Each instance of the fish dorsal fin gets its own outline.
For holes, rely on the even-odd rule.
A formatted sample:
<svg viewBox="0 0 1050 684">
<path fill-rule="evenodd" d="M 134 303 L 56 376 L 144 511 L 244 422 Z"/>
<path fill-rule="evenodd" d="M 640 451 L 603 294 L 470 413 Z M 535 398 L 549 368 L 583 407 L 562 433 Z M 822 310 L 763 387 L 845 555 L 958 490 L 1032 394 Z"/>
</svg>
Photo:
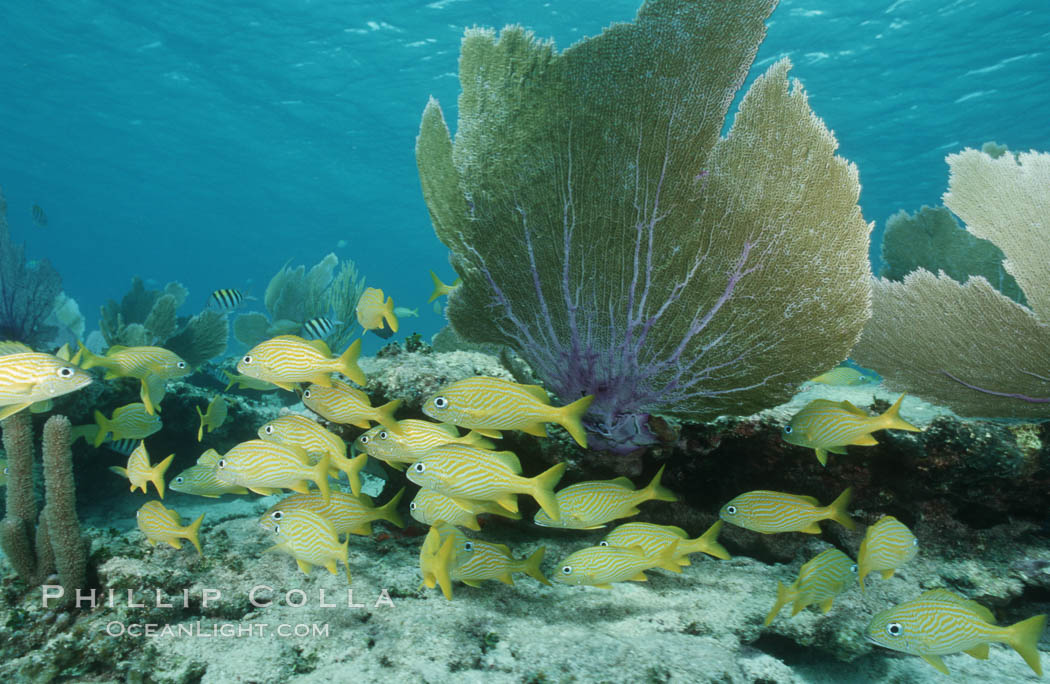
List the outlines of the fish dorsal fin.
<svg viewBox="0 0 1050 684">
<path fill-rule="evenodd" d="M 108 348 L 106 352 L 106 356 L 128 349 L 128 347 L 123 345 L 113 345 Z"/>
<path fill-rule="evenodd" d="M 5 355 L 20 353 L 32 352 L 33 350 L 28 346 L 20 342 L 14 341 L 5 341 L 0 343 L 0 356 Z"/>
<path fill-rule="evenodd" d="M 303 340 L 307 345 L 312 347 L 326 356 L 332 356 L 332 352 L 326 343 L 320 339 L 314 340 Z"/>
<path fill-rule="evenodd" d="M 629 478 L 625 477 L 618 477 L 614 479 L 607 481 L 609 483 L 607 484 L 623 487 L 630 490 L 634 490 L 634 484 Z"/>
<path fill-rule="evenodd" d="M 664 526 L 665 530 L 681 538 L 685 539 L 689 537 L 688 533 L 683 529 L 679 527 L 673 526 Z"/>
<path fill-rule="evenodd" d="M 521 385 L 522 389 L 542 403 L 549 404 L 550 400 L 548 393 L 544 388 L 538 385 Z"/>
<path fill-rule="evenodd" d="M 517 456 L 512 451 L 501 451 L 497 452 L 490 452 L 492 457 L 497 459 L 516 474 L 520 474 L 522 470 L 520 462 Z"/>
<path fill-rule="evenodd" d="M 458 438 L 460 435 L 458 428 L 454 424 L 446 422 L 444 422 L 437 425 L 439 429 L 447 434 Z"/>
<path fill-rule="evenodd" d="M 869 414 L 861 409 L 857 407 L 850 402 L 845 400 L 841 401 L 843 402 L 839 402 L 839 406 L 843 409 L 861 417 L 870 418 Z"/>
<path fill-rule="evenodd" d="M 214 449 L 209 449 L 202 453 L 201 456 L 196 460 L 197 465 L 210 466 L 215 466 L 221 458 L 221 455 Z"/>
<path fill-rule="evenodd" d="M 798 495 L 798 498 L 814 506 L 820 506 L 819 500 L 815 497 L 803 495 Z"/>
<path fill-rule="evenodd" d="M 919 598 L 926 598 L 952 602 L 967 609 L 980 618 L 992 624 L 995 624 L 995 617 L 989 609 L 978 602 L 965 598 L 946 589 L 940 588 L 936 588 L 923 593 Z"/>
</svg>

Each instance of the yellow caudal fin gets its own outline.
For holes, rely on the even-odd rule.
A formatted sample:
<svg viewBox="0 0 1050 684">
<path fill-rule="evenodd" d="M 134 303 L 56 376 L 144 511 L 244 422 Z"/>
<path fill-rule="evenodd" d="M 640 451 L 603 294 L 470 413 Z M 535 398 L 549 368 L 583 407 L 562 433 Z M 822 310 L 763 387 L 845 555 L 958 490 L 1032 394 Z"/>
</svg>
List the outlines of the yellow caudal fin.
<svg viewBox="0 0 1050 684">
<path fill-rule="evenodd" d="M 199 555 L 203 555 L 199 539 L 199 531 L 205 515 L 201 514 L 195 521 L 183 529 L 181 535 L 192 543 L 197 550 Z"/>
<path fill-rule="evenodd" d="M 375 420 L 385 427 L 391 432 L 398 435 L 403 434 L 403 430 L 394 416 L 394 414 L 402 403 L 402 399 L 397 399 L 376 408 L 377 416 Z"/>
<path fill-rule="evenodd" d="M 151 469 L 151 473 L 149 479 L 155 486 L 161 499 L 164 499 L 165 488 L 164 475 L 174 458 L 174 453 L 166 458 Z"/>
<path fill-rule="evenodd" d="M 531 485 L 530 493 L 544 511 L 552 521 L 560 520 L 558 503 L 553 490 L 563 475 L 566 469 L 566 463 L 560 463 L 531 479 Z"/>
<path fill-rule="evenodd" d="M 430 303 L 442 296 L 447 295 L 454 289 L 455 285 L 450 286 L 443 283 L 437 275 L 431 269 L 430 274 L 434 287 L 434 288 L 427 302 Z M 460 281 L 457 278 L 457 283 Z"/>
<path fill-rule="evenodd" d="M 455 535 L 450 534 L 444 541 L 436 555 L 434 566 L 434 573 L 436 582 L 441 588 L 443 593 L 447 600 L 451 601 L 453 599 L 450 572 L 453 556 L 453 547 L 455 540 Z"/>
<path fill-rule="evenodd" d="M 679 552 L 679 540 L 675 540 L 664 549 L 657 557 L 655 566 L 675 573 L 682 573 L 681 566 L 678 564 L 677 559 Z"/>
<path fill-rule="evenodd" d="M 96 410 L 94 412 L 94 417 L 98 428 L 92 445 L 97 448 L 103 443 L 111 430 L 110 422 L 100 411 Z"/>
<path fill-rule="evenodd" d="M 643 501 L 649 501 L 653 500 L 674 502 L 677 501 L 677 496 L 661 484 L 661 478 L 666 466 L 662 465 L 649 484 L 642 490 L 638 492 L 639 503 Z"/>
<path fill-rule="evenodd" d="M 921 429 L 904 420 L 899 413 L 901 405 L 905 396 L 903 393 L 894 404 L 883 414 L 877 418 L 880 429 L 895 429 L 916 432 L 920 432 Z"/>
<path fill-rule="evenodd" d="M 366 376 L 357 364 L 361 349 L 361 339 L 359 338 L 346 349 L 338 359 L 337 364 L 337 369 L 351 380 L 359 385 L 364 386 L 367 381 Z"/>
<path fill-rule="evenodd" d="M 1037 675 L 1042 676 L 1042 669 L 1038 647 L 1039 640 L 1045 628 L 1047 620 L 1047 615 L 1043 614 L 1031 617 L 1008 627 L 1006 643 L 1016 650 Z"/>
<path fill-rule="evenodd" d="M 109 369 L 110 364 L 107 363 L 108 360 L 95 354 L 85 347 L 83 343 L 78 341 L 78 351 L 74 356 L 72 362 L 84 369 L 88 369 L 100 366 Z"/>
<path fill-rule="evenodd" d="M 397 492 L 391 500 L 382 506 L 376 509 L 376 519 L 384 520 L 400 528 L 404 528 L 405 524 L 397 509 L 398 505 L 404 494 L 405 489 L 403 488 Z"/>
<path fill-rule="evenodd" d="M 155 415 L 160 412 L 160 404 L 164 396 L 166 389 L 166 380 L 156 375 L 149 375 L 141 379 L 141 383 L 140 398 L 147 411 L 150 415 Z"/>
<path fill-rule="evenodd" d="M 199 417 L 200 423 L 197 435 L 198 442 L 202 442 L 205 425 L 205 414 L 201 410 L 200 406 L 194 406 L 197 412 Z"/>
<path fill-rule="evenodd" d="M 329 503 L 330 499 L 330 491 L 328 482 L 330 463 L 330 456 L 326 451 L 313 469 L 313 473 L 310 479 L 316 484 L 325 504 Z"/>
<path fill-rule="evenodd" d="M 343 458 L 337 459 L 334 463 L 337 469 L 345 473 L 354 496 L 359 496 L 361 491 L 361 486 L 360 473 L 366 465 L 368 456 L 366 453 L 362 453 L 351 459 Z"/>
<path fill-rule="evenodd" d="M 576 442 L 583 448 L 587 448 L 587 439 L 586 432 L 582 424 L 582 419 L 594 399 L 593 395 L 587 395 L 557 410 L 557 422 L 566 429 Z"/>
<path fill-rule="evenodd" d="M 764 620 L 764 626 L 769 626 L 782 609 L 784 605 L 794 600 L 795 596 L 791 586 L 786 585 L 779 581 L 777 583 L 777 595 L 776 600 L 772 608 Z"/>
<path fill-rule="evenodd" d="M 524 561 L 522 571 L 531 577 L 548 586 L 551 586 L 551 582 L 545 577 L 540 567 L 545 554 L 545 547 L 540 547 Z"/>
<path fill-rule="evenodd" d="M 727 560 L 731 558 L 730 554 L 717 540 L 720 531 L 723 523 L 719 519 L 702 535 L 694 540 L 688 541 L 688 552 L 699 551 L 709 555 L 723 560 Z M 680 546 L 687 546 L 684 543 Z M 680 551 L 686 549 L 680 548 Z"/>
<path fill-rule="evenodd" d="M 835 501 L 825 508 L 826 518 L 836 521 L 851 531 L 855 528 L 855 522 L 849 517 L 848 508 L 852 493 L 852 488 L 846 488 Z"/>
<path fill-rule="evenodd" d="M 382 313 L 383 318 L 387 325 L 394 334 L 398 332 L 399 323 L 396 315 L 394 312 L 394 302 L 392 297 L 388 297 L 384 305 Z"/>
</svg>

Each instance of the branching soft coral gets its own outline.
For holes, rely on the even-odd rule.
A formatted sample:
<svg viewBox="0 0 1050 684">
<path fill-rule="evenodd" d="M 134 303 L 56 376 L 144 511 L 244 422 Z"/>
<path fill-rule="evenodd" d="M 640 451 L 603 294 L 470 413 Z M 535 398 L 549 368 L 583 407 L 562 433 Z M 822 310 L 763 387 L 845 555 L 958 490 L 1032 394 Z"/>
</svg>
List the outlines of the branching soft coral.
<svg viewBox="0 0 1050 684">
<path fill-rule="evenodd" d="M 6 202 L 0 192 L 0 340 L 20 341 L 34 348 L 53 336 L 56 329 L 43 323 L 53 311 L 57 295 L 61 292 L 61 278 L 47 259 L 26 263 L 24 244 L 18 245 L 12 241 L 6 219 Z"/>
</svg>

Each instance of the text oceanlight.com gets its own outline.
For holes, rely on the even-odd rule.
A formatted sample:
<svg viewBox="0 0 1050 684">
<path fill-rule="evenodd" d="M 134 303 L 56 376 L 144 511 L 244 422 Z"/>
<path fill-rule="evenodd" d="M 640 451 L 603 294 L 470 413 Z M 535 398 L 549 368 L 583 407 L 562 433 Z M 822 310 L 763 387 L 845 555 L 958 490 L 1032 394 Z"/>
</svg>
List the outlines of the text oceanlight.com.
<svg viewBox="0 0 1050 684">
<path fill-rule="evenodd" d="M 261 637 L 273 636 L 290 638 L 329 637 L 329 624 L 302 623 L 296 624 L 284 623 L 274 624 L 257 622 L 249 623 L 208 623 L 198 622 L 173 625 L 153 623 L 125 623 L 118 621 L 107 622 L 104 630 L 107 635 L 113 637 L 172 638 L 216 638 Z"/>
</svg>

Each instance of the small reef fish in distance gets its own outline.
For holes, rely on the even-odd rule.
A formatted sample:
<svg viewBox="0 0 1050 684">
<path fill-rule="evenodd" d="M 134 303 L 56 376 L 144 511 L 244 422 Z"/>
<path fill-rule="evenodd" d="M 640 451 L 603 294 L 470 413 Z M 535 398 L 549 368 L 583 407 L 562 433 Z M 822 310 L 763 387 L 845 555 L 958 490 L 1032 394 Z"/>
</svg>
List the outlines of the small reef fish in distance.
<svg viewBox="0 0 1050 684">
<path fill-rule="evenodd" d="M 494 445 L 478 433 L 472 431 L 463 437 L 454 425 L 414 419 L 396 421 L 400 429 L 400 434 L 394 432 L 381 425 L 370 428 L 355 440 L 354 447 L 372 457 L 385 462 L 396 470 L 403 470 L 406 464 L 413 463 L 431 448 L 448 443 L 456 443 L 467 444 L 490 450 Z"/>
<path fill-rule="evenodd" d="M 271 391 L 279 388 L 272 383 L 247 376 L 223 371 L 224 376 L 228 381 L 224 391 L 229 391 L 235 385 L 240 389 L 248 389 L 262 391 Z"/>
<path fill-rule="evenodd" d="M 295 383 L 306 382 L 328 387 L 332 384 L 331 373 L 341 373 L 360 385 L 366 384 L 366 377 L 357 364 L 361 346 L 360 339 L 351 344 L 339 357 L 334 356 L 326 344 L 320 340 L 308 341 L 295 335 L 281 335 L 255 345 L 237 364 L 238 373 L 274 384 L 288 391 L 293 391 Z"/>
<path fill-rule="evenodd" d="M 271 506 L 260 518 L 260 524 L 266 526 L 282 520 L 285 513 L 296 510 L 310 510 L 320 515 L 330 522 L 337 535 L 348 534 L 372 536 L 372 522 L 383 521 L 404 529 L 404 522 L 397 510 L 404 493 L 404 487 L 384 505 L 375 508 L 370 497 L 363 495 L 356 496 L 337 490 L 332 490 L 329 502 L 325 503 L 319 493 L 313 492 L 292 495 Z"/>
<path fill-rule="evenodd" d="M 858 565 L 842 551 L 833 548 L 826 550 L 802 565 L 795 583 L 786 586 L 778 580 L 776 601 L 764 622 L 764 626 L 769 626 L 785 604 L 793 603 L 792 618 L 809 605 L 818 605 L 825 614 L 831 609 L 834 600 L 852 581 L 858 571 Z"/>
<path fill-rule="evenodd" d="M 624 548 L 615 546 L 593 546 L 574 552 L 563 560 L 553 578 L 559 582 L 572 585 L 587 585 L 610 590 L 613 583 L 624 581 L 648 581 L 644 571 L 657 567 L 677 573 L 681 573 L 681 568 L 676 560 L 678 542 L 673 542 L 656 556 L 651 558 L 641 547 Z"/>
<path fill-rule="evenodd" d="M 281 552 L 292 556 L 303 573 L 308 575 L 315 564 L 324 567 L 332 574 L 338 574 L 337 562 L 342 562 L 346 570 L 347 582 L 351 579 L 348 561 L 349 534 L 342 544 L 331 523 L 313 510 L 297 509 L 284 512 L 278 521 L 271 517 L 266 527 L 275 533 L 279 542 L 265 551 L 270 552 Z"/>
<path fill-rule="evenodd" d="M 258 431 L 259 438 L 266 441 L 296 446 L 311 454 L 328 453 L 333 476 L 338 477 L 338 472 L 344 472 L 355 496 L 360 494 L 361 489 L 360 472 L 366 464 L 367 456 L 363 454 L 352 459 L 346 458 L 346 444 L 341 438 L 325 428 L 314 420 L 306 416 L 292 414 L 276 418 L 260 427 Z"/>
<path fill-rule="evenodd" d="M 876 381 L 877 377 L 850 366 L 842 365 L 815 377 L 808 381 L 812 383 L 825 384 L 832 386 L 856 386 L 870 384 Z"/>
<path fill-rule="evenodd" d="M 325 503 L 331 498 L 328 483 L 330 456 L 325 452 L 316 464 L 311 465 L 307 452 L 296 446 L 269 442 L 261 440 L 249 440 L 233 446 L 216 464 L 216 477 L 223 483 L 242 486 L 258 494 L 265 495 L 276 494 L 281 488 L 303 493 L 309 492 L 307 481 L 314 481 Z"/>
<path fill-rule="evenodd" d="M 217 289 L 211 293 L 209 300 L 209 306 L 213 306 L 217 309 L 223 311 L 231 311 L 235 309 L 244 301 L 251 298 L 245 296 L 238 289 Z"/>
<path fill-rule="evenodd" d="M 419 316 L 418 308 L 414 309 L 410 309 L 406 307 L 394 307 L 394 313 L 396 317 L 401 318 L 414 317 L 418 318 Z"/>
<path fill-rule="evenodd" d="M 502 430 L 520 430 L 532 435 L 547 437 L 545 423 L 554 422 L 564 427 L 580 446 L 587 448 L 586 433 L 581 421 L 593 400 L 593 395 L 588 395 L 562 407 L 552 406 L 547 392 L 537 385 L 525 385 L 495 377 L 476 376 L 451 383 L 426 399 L 421 407 L 424 413 L 435 420 L 478 431 L 486 437 L 499 438 Z"/>
<path fill-rule="evenodd" d="M 834 502 L 822 508 L 816 498 L 765 490 L 756 490 L 739 495 L 723 506 L 718 516 L 724 521 L 754 531 L 766 534 L 789 532 L 800 532 L 818 535 L 821 531 L 818 521 L 831 519 L 852 531 L 856 525 L 848 514 L 848 506 L 851 496 L 851 488 L 847 488 Z"/>
<path fill-rule="evenodd" d="M 136 449 L 130 454 L 126 468 L 112 465 L 109 470 L 123 477 L 127 477 L 130 482 L 130 492 L 141 487 L 143 494 L 147 493 L 147 483 L 153 483 L 161 499 L 164 498 L 165 488 L 164 475 L 174 457 L 173 453 L 155 466 L 150 466 L 150 459 L 143 440 Z"/>
<path fill-rule="evenodd" d="M 723 522 L 719 519 L 705 533 L 694 539 L 690 539 L 685 531 L 679 527 L 640 522 L 626 523 L 618 526 L 600 542 L 598 546 L 615 546 L 623 548 L 640 547 L 649 557 L 656 557 L 672 544 L 677 543 L 675 560 L 681 566 L 689 566 L 691 563 L 687 556 L 693 553 L 701 552 L 719 559 L 728 560 L 731 556 L 717 540 Z"/>
<path fill-rule="evenodd" d="M 240 495 L 249 493 L 246 488 L 239 486 L 226 484 L 218 480 L 215 474 L 217 461 L 221 459 L 221 455 L 213 449 L 208 449 L 198 459 L 197 464 L 179 473 L 168 485 L 170 489 L 181 493 L 211 498 L 218 498 L 225 494 L 233 494 Z"/>
<path fill-rule="evenodd" d="M 863 581 L 869 573 L 875 571 L 881 572 L 883 579 L 892 578 L 895 570 L 914 558 L 918 552 L 918 540 L 909 528 L 892 516 L 883 516 L 868 528 L 860 546 L 858 557 L 859 573 L 857 577 L 863 590 L 865 586 Z"/>
<path fill-rule="evenodd" d="M 1048 619 L 1045 614 L 1035 616 L 1006 627 L 996 625 L 992 613 L 981 604 L 964 598 L 945 589 L 932 589 L 911 600 L 876 614 L 867 627 L 866 636 L 869 641 L 889 649 L 919 656 L 943 674 L 950 674 L 941 656 L 962 652 L 981 660 L 988 659 L 989 643 L 1004 643 L 1016 650 L 1037 675 L 1043 676 L 1038 643 Z"/>
<path fill-rule="evenodd" d="M 492 514 L 516 520 L 521 518 L 520 514 L 508 511 L 494 502 L 463 499 L 454 499 L 429 489 L 421 488 L 409 505 L 410 515 L 416 520 L 425 525 L 432 525 L 442 522 L 480 532 L 481 528 L 477 520 L 478 514 Z"/>
<path fill-rule="evenodd" d="M 357 320 L 364 330 L 379 330 L 386 326 L 393 334 L 398 331 L 398 320 L 394 310 L 394 303 L 392 297 L 387 297 L 384 302 L 384 293 L 380 288 L 367 288 L 359 299 L 356 309 Z"/>
<path fill-rule="evenodd" d="M 823 465 L 827 464 L 827 453 L 846 454 L 846 445 L 869 446 L 878 444 L 871 433 L 878 430 L 893 429 L 917 432 L 922 430 L 900 418 L 899 411 L 905 394 L 900 397 L 883 415 L 871 416 L 847 401 L 838 402 L 825 399 L 814 400 L 796 414 L 783 429 L 783 438 L 787 443 L 814 449 L 818 460 Z"/>
<path fill-rule="evenodd" d="M 584 530 L 603 528 L 606 523 L 616 519 L 634 516 L 640 512 L 637 506 L 649 500 L 675 502 L 678 498 L 660 483 L 665 465 L 661 467 L 651 481 L 644 489 L 635 490 L 632 482 L 626 476 L 604 481 L 587 481 L 572 485 L 555 493 L 560 517 L 558 521 L 552 521 L 543 510 L 537 511 L 534 518 L 535 525 Z"/>
<path fill-rule="evenodd" d="M 166 383 L 170 380 L 189 375 L 192 371 L 187 362 L 173 352 L 160 347 L 149 346 L 127 347 L 116 345 L 110 347 L 104 356 L 98 356 L 79 343 L 78 357 L 81 367 L 85 369 L 101 367 L 106 370 L 104 378 L 131 377 L 141 380 L 140 398 L 151 415 L 160 411 L 159 405 L 164 395 Z"/>
<path fill-rule="evenodd" d="M 107 418 L 102 412 L 95 410 L 94 416 L 97 427 L 94 437 L 93 446 L 98 447 L 109 438 L 115 441 L 126 439 L 141 440 L 159 431 L 162 427 L 162 422 L 159 416 L 149 413 L 144 404 L 138 402 L 122 406 L 115 409 L 111 418 Z"/>
<path fill-rule="evenodd" d="M 93 377 L 69 361 L 50 354 L 27 351 L 0 352 L 0 419 L 6 418 L 39 402 L 50 400 L 81 389 L 93 382 Z M 22 344 L 19 348 L 30 349 Z"/>
<path fill-rule="evenodd" d="M 191 524 L 183 526 L 181 517 L 175 510 L 166 508 L 160 501 L 148 501 L 136 512 L 137 526 L 145 535 L 150 544 L 154 545 L 159 542 L 164 542 L 177 549 L 181 549 L 180 539 L 188 539 L 197 550 L 199 555 L 203 555 L 199 539 L 199 531 L 204 517 L 204 513 L 197 517 Z"/>
<path fill-rule="evenodd" d="M 464 444 L 445 444 L 428 451 L 407 470 L 407 478 L 419 486 L 431 489 L 457 500 L 466 499 L 494 501 L 508 511 L 518 513 L 516 494 L 530 494 L 553 521 L 559 520 L 558 504 L 553 489 L 564 473 L 567 465 L 560 463 L 532 478 L 521 477 L 521 464 L 514 453 L 507 451 L 495 452 Z"/>
<path fill-rule="evenodd" d="M 197 435 L 198 442 L 202 441 L 205 431 L 209 434 L 223 425 L 228 415 L 228 406 L 221 395 L 216 395 L 208 404 L 206 411 L 202 412 L 199 406 L 195 407 L 199 417 L 200 423 Z"/>
<path fill-rule="evenodd" d="M 301 330 L 302 336 L 306 339 L 322 339 L 327 337 L 335 330 L 336 326 L 342 325 L 342 321 L 334 321 L 325 317 L 321 316 L 310 319 L 304 323 Z"/>
<path fill-rule="evenodd" d="M 372 422 L 378 422 L 392 432 L 399 433 L 400 428 L 394 414 L 401 404 L 400 398 L 378 407 L 372 407 L 369 396 L 364 392 L 338 380 L 333 380 L 330 386 L 311 384 L 302 392 L 302 400 L 305 406 L 329 421 L 341 424 L 347 424 L 366 429 L 371 427 Z"/>
<path fill-rule="evenodd" d="M 41 228 L 46 228 L 48 224 L 48 219 L 46 214 L 42 208 L 38 204 L 33 204 L 31 210 L 32 219 L 37 226 Z"/>
<path fill-rule="evenodd" d="M 451 285 L 445 285 L 432 269 L 430 274 L 433 284 L 433 290 L 428 300 L 428 303 L 432 302 L 442 296 L 447 296 L 462 284 L 462 279 L 457 277 Z"/>
</svg>

